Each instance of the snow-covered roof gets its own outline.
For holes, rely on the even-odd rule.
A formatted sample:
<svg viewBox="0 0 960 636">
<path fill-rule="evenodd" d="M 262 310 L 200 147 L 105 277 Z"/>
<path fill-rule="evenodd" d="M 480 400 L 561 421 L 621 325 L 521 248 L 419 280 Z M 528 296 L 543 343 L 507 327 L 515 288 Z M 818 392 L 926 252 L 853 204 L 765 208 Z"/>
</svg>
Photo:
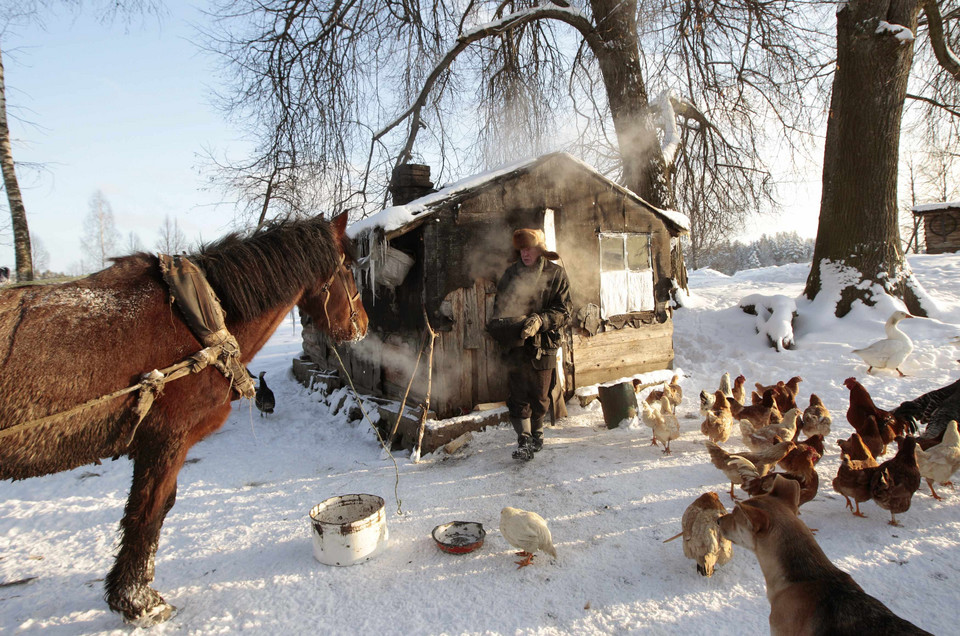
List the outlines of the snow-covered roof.
<svg viewBox="0 0 960 636">
<path fill-rule="evenodd" d="M 950 202 L 943 202 L 915 205 L 911 209 L 914 214 L 921 214 L 929 212 L 953 209 L 960 209 L 960 201 L 954 201 Z"/>
<path fill-rule="evenodd" d="M 528 170 L 551 159 L 558 158 L 575 164 L 650 210 L 663 219 L 671 228 L 680 233 L 689 232 L 690 223 L 686 215 L 673 211 L 660 209 L 650 204 L 628 189 L 612 181 L 587 163 L 565 152 L 557 152 L 530 158 L 507 164 L 471 176 L 403 205 L 387 207 L 375 214 L 351 224 L 347 229 L 347 233 L 352 239 L 374 228 L 381 228 L 384 233 L 388 234 L 414 223 L 419 223 L 444 206 L 465 199 L 470 195 L 510 174 Z"/>
</svg>

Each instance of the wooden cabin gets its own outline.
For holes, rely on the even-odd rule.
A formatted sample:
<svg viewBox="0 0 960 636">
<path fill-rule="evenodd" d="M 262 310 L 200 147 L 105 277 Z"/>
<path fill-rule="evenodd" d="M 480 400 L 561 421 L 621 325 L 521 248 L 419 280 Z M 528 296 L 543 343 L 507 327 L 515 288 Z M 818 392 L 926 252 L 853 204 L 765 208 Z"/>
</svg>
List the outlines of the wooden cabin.
<svg viewBox="0 0 960 636">
<path fill-rule="evenodd" d="M 671 291 L 687 284 L 678 238 L 689 230 L 686 216 L 656 208 L 567 153 L 555 153 L 495 169 L 432 192 L 427 166 L 399 166 L 391 188 L 396 204 L 347 228 L 359 248 L 358 280 L 370 322 L 367 338 L 336 349 L 359 391 L 399 402 L 417 369 L 407 404 L 420 404 L 431 379 L 430 409 L 441 419 L 471 412 L 479 404 L 502 402 L 508 394 L 499 346 L 484 329 L 491 318 L 497 279 L 516 256 L 511 244 L 513 230 L 520 227 L 543 228 L 549 249 L 559 252 L 570 281 L 573 307 L 565 344 L 558 354 L 558 384 L 568 399 L 575 389 L 649 371 L 670 368 L 674 359 Z M 324 337 L 308 326 L 304 330 L 304 353 L 321 368 L 336 370 L 340 364 Z M 425 316 L 438 334 L 434 345 L 432 378 L 426 377 Z"/>
<path fill-rule="evenodd" d="M 948 202 L 918 205 L 911 208 L 914 215 L 914 225 L 913 242 L 915 251 L 919 251 L 919 224 L 923 224 L 923 239 L 926 246 L 926 252 L 931 254 L 960 251 L 960 201 Z"/>
</svg>

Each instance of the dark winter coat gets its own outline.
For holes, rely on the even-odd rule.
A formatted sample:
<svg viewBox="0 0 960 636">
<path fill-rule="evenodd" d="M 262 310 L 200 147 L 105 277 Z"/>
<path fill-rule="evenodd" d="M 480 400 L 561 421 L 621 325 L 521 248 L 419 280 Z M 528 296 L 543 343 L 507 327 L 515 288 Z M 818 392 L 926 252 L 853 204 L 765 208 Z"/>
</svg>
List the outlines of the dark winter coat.
<svg viewBox="0 0 960 636">
<path fill-rule="evenodd" d="M 498 283 L 494 309 L 494 318 L 487 326 L 489 332 L 506 349 L 508 360 L 515 362 L 522 359 L 529 359 L 537 369 L 548 369 L 556 367 L 556 353 L 562 343 L 562 329 L 569 319 L 571 312 L 571 302 L 568 278 L 563 268 L 542 257 L 531 268 L 518 261 L 506 270 Z M 519 333 L 526 318 L 535 313 L 541 317 L 542 324 L 538 333 L 524 340 L 519 340 Z"/>
</svg>

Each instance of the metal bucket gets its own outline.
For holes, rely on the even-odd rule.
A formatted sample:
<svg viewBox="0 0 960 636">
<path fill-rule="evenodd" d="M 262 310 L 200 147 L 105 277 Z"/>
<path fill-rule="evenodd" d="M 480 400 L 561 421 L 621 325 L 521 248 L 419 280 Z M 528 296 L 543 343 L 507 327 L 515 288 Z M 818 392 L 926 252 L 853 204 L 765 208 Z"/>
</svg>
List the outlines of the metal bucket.
<svg viewBox="0 0 960 636">
<path fill-rule="evenodd" d="M 381 553 L 388 543 L 388 531 L 386 526 L 385 503 L 382 497 L 366 494 L 354 494 L 332 497 L 313 507 L 310 514 L 313 531 L 313 554 L 318 561 L 327 565 L 346 566 L 364 562 Z"/>
</svg>

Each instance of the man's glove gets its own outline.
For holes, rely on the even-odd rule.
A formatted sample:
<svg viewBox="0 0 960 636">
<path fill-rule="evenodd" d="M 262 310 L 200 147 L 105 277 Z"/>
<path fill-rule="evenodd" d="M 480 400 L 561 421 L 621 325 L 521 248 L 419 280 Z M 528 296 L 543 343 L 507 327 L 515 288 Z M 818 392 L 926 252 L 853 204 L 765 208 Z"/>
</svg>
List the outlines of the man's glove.
<svg viewBox="0 0 960 636">
<path fill-rule="evenodd" d="M 520 336 L 523 340 L 538 333 L 542 325 L 542 320 L 540 316 L 534 313 L 527 317 L 522 326 Z"/>
</svg>

